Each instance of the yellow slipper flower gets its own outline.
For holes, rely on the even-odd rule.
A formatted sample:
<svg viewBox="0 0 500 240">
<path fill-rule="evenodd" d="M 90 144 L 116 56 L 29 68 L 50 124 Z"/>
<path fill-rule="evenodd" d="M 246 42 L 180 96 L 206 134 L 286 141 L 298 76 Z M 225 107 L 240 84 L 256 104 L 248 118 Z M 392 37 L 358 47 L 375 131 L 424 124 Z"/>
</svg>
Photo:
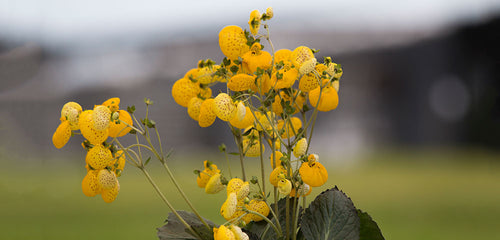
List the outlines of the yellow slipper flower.
<svg viewBox="0 0 500 240">
<path fill-rule="evenodd" d="M 227 85 L 228 88 L 233 91 L 245 91 L 250 89 L 254 86 L 255 78 L 257 77 L 246 74 L 238 74 L 231 77 L 228 82 Z"/>
<path fill-rule="evenodd" d="M 261 15 L 259 11 L 257 10 L 253 10 L 250 14 L 250 18 L 248 23 L 250 28 L 250 32 L 254 35 L 257 35 L 260 27 Z"/>
<path fill-rule="evenodd" d="M 308 147 L 308 143 L 306 138 L 301 138 L 296 144 L 293 150 L 293 152 L 294 156 L 298 158 L 306 153 L 307 147 Z"/>
<path fill-rule="evenodd" d="M 85 196 L 92 197 L 102 192 L 102 190 L 99 186 L 97 182 L 97 174 L 99 170 L 89 170 L 84 178 L 82 182 L 82 190 Z"/>
<path fill-rule="evenodd" d="M 99 185 L 101 189 L 106 190 L 107 190 L 111 189 L 115 187 L 118 181 L 115 173 L 107 169 L 100 169 L 97 175 L 97 180 Z"/>
<path fill-rule="evenodd" d="M 241 129 L 245 129 L 253 125 L 255 119 L 249 107 L 245 107 L 245 112 L 246 112 L 243 119 L 240 122 L 238 116 L 232 117 L 234 118 L 230 120 L 230 124 L 234 127 Z"/>
<path fill-rule="evenodd" d="M 204 100 L 200 107 L 200 113 L 198 118 L 198 122 L 200 127 L 208 127 L 212 125 L 215 121 L 217 116 L 213 110 L 214 110 L 214 99 L 208 99 Z"/>
<path fill-rule="evenodd" d="M 258 68 L 265 70 L 269 69 L 271 67 L 272 57 L 270 53 L 266 51 L 261 50 L 262 47 L 260 43 L 254 43 L 251 48 L 250 51 L 246 52 L 242 57 L 243 61 L 243 65 L 244 71 L 245 71 L 250 74 L 255 74 Z"/>
<path fill-rule="evenodd" d="M 119 193 L 120 189 L 120 185 L 118 181 L 117 180 L 117 184 L 111 189 L 106 190 L 102 190 L 101 196 L 104 201 L 104 202 L 109 203 L 113 202 L 116 198 Z"/>
<path fill-rule="evenodd" d="M 231 60 L 236 60 L 244 54 L 250 50 L 250 48 L 247 44 L 247 39 L 245 35 L 243 30 L 238 26 L 230 25 L 232 26 L 227 26 L 222 29 L 219 33 L 219 45 L 222 52 L 225 56 Z"/>
<path fill-rule="evenodd" d="M 304 183 L 298 189 L 294 188 L 291 190 L 290 195 L 292 197 L 302 197 L 307 196 L 312 192 L 312 188 L 308 185 Z"/>
<path fill-rule="evenodd" d="M 283 155 L 280 151 L 276 151 L 270 155 L 270 159 L 271 165 L 273 168 L 274 169 L 279 166 L 281 166 L 281 159 L 283 156 Z"/>
<path fill-rule="evenodd" d="M 103 169 L 108 166 L 112 164 L 114 160 L 111 151 L 107 148 L 101 145 L 96 145 L 87 152 L 86 159 L 86 163 L 90 165 L 92 169 L 99 170 Z"/>
<path fill-rule="evenodd" d="M 210 177 L 210 178 L 205 187 L 205 192 L 209 194 L 214 194 L 219 192 L 224 189 L 224 186 L 221 181 L 221 174 L 219 173 L 217 173 Z"/>
<path fill-rule="evenodd" d="M 317 162 L 315 157 L 308 157 L 309 161 L 307 162 L 302 163 L 301 167 L 299 168 L 299 172 L 304 183 L 308 184 L 312 187 L 318 187 L 324 184 L 328 179 L 328 175 L 327 171 L 323 165 L 321 163 Z M 311 155 L 315 156 L 312 153 Z"/>
<path fill-rule="evenodd" d="M 287 173 L 287 171 L 283 166 L 279 165 L 271 172 L 269 180 L 272 185 L 276 187 L 278 187 L 278 184 L 281 179 L 281 177 L 279 176 L 286 175 Z"/>
<path fill-rule="evenodd" d="M 228 194 L 226 201 L 223 204 L 221 208 L 221 213 L 223 217 L 227 220 L 230 220 L 235 213 L 237 209 L 237 197 L 235 192 L 231 192 L 233 193 Z"/>
<path fill-rule="evenodd" d="M 111 98 L 102 103 L 102 105 L 108 107 L 111 112 L 115 112 L 119 110 L 119 108 L 120 98 L 114 97 L 116 98 Z"/>
<path fill-rule="evenodd" d="M 292 53 L 290 57 L 292 63 L 295 67 L 301 69 L 299 68 L 303 65 L 302 64 L 311 59 L 314 58 L 314 55 L 311 49 L 305 46 L 300 46 L 298 47 L 292 51 Z"/>
<path fill-rule="evenodd" d="M 63 107 L 61 111 L 61 121 L 68 120 L 71 128 L 71 130 L 79 130 L 78 121 L 79 116 L 82 111 L 82 108 L 78 103 L 74 102 L 67 102 Z"/>
<path fill-rule="evenodd" d="M 207 160 L 205 160 L 204 163 L 205 170 L 201 171 L 197 178 L 197 183 L 200 188 L 205 188 L 211 176 L 216 175 L 214 174 L 220 173 L 220 171 L 217 166 L 217 165 L 211 163 Z"/>
<path fill-rule="evenodd" d="M 291 190 L 292 190 L 292 186 L 291 182 L 287 179 L 281 179 L 278 183 L 278 190 L 281 194 L 286 195 L 290 194 Z"/>
<path fill-rule="evenodd" d="M 236 240 L 236 239 L 233 232 L 230 229 L 223 225 L 222 225 L 218 228 L 213 228 L 214 236 L 214 240 Z"/>
<path fill-rule="evenodd" d="M 330 84 L 328 84 L 321 91 L 320 86 L 309 92 L 309 101 L 312 107 L 316 108 L 317 106 L 318 111 L 321 111 L 326 112 L 332 110 L 334 110 L 338 105 L 338 100 L 339 102 L 337 90 Z M 320 97 L 320 91 L 321 93 L 321 100 Z"/>
<path fill-rule="evenodd" d="M 54 146 L 59 149 L 63 147 L 69 140 L 71 136 L 71 129 L 70 122 L 67 120 L 63 120 L 60 124 L 56 130 L 53 135 L 52 140 Z"/>
<path fill-rule="evenodd" d="M 133 125 L 133 121 L 132 118 L 128 112 L 124 110 L 118 110 L 119 117 L 118 118 L 120 121 L 120 123 L 115 123 L 115 121 L 111 121 L 110 123 L 109 130 L 109 136 L 113 138 L 117 137 L 121 137 L 124 136 L 132 130 L 132 128 L 128 127 L 127 124 L 131 126 Z"/>
<path fill-rule="evenodd" d="M 187 107 L 191 98 L 196 97 L 200 92 L 201 91 L 199 85 L 186 78 L 181 78 L 175 82 L 172 88 L 172 96 L 177 104 L 178 104 L 184 107 Z"/>
<path fill-rule="evenodd" d="M 295 136 L 298 132 L 299 129 L 302 128 L 302 121 L 297 117 L 292 117 L 291 119 L 290 117 L 291 126 L 290 124 L 287 120 L 286 123 L 286 125 L 284 120 L 279 120 L 277 124 L 277 127 L 279 131 L 283 131 L 281 137 L 285 139 Z"/>
<path fill-rule="evenodd" d="M 228 94 L 224 93 L 219 93 L 215 99 L 214 100 L 214 111 L 217 116 L 218 117 L 222 120 L 225 121 L 229 121 L 235 117 L 237 112 L 236 110 L 237 110 L 236 106 L 231 98 Z"/>
<path fill-rule="evenodd" d="M 187 109 L 188 115 L 194 120 L 198 121 L 200 113 L 201 106 L 204 100 L 200 98 L 197 97 L 193 97 L 189 102 Z"/>
</svg>

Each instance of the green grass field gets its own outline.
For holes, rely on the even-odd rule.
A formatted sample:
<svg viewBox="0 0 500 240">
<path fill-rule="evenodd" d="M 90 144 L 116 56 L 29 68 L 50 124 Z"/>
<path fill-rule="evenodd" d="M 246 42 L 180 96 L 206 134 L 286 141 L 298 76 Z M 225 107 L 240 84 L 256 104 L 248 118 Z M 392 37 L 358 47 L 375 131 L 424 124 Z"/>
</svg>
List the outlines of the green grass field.
<svg viewBox="0 0 500 240">
<path fill-rule="evenodd" d="M 500 239 L 497 231 L 500 213 L 500 155 L 496 153 L 413 151 L 391 151 L 358 158 L 355 165 L 337 164 L 328 164 L 330 179 L 326 186 L 314 190 L 312 196 L 327 188 L 336 185 L 350 196 L 357 207 L 369 212 L 378 223 L 387 239 L 418 240 Z M 117 200 L 111 204 L 104 203 L 99 196 L 92 198 L 85 197 L 81 192 L 81 180 L 86 173 L 82 163 L 47 159 L 39 161 L 0 159 L 0 239 L 156 239 L 156 228 L 161 226 L 168 213 L 167 208 L 154 193 L 152 188 L 138 170 L 128 166 L 120 179 L 121 191 Z M 221 224 L 222 220 L 217 211 L 224 200 L 224 194 L 208 195 L 196 186 L 193 168 L 201 168 L 202 157 L 189 166 L 178 159 L 170 163 L 185 190 L 203 215 Z M 157 163 L 150 164 L 152 174 L 173 204 L 180 209 L 186 209 L 169 180 Z M 234 165 L 233 172 L 240 166 Z"/>
</svg>

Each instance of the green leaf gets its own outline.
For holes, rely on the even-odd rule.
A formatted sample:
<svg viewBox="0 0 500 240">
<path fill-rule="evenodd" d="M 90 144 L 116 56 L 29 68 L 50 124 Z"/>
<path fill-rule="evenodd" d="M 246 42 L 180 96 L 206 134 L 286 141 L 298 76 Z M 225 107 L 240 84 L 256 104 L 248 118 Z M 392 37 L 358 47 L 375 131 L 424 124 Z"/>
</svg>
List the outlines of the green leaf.
<svg viewBox="0 0 500 240">
<path fill-rule="evenodd" d="M 357 212 L 358 216 L 360 219 L 360 240 L 385 240 L 376 222 L 371 218 L 369 214 L 358 209 Z"/>
<path fill-rule="evenodd" d="M 144 166 L 147 166 L 148 162 L 149 163 L 151 159 L 151 157 L 148 157 L 148 158 L 145 162 Z"/>
<path fill-rule="evenodd" d="M 166 219 L 167 224 L 156 230 L 158 230 L 157 234 L 160 240 L 194 240 L 198 239 L 189 232 L 189 231 L 173 213 L 169 213 L 167 221 Z M 204 219 L 210 227 L 210 229 L 206 228 L 196 215 L 192 213 L 184 211 L 177 211 L 180 216 L 201 236 L 205 239 L 213 239 L 213 235 L 212 228 L 218 226 L 211 221 Z"/>
<path fill-rule="evenodd" d="M 315 199 L 304 212 L 301 221 L 301 231 L 306 240 L 359 240 L 360 221 L 355 207 L 350 199 L 336 187 L 335 188 L 327 190 L 318 195 Z"/>
<path fill-rule="evenodd" d="M 134 105 L 133 106 L 129 106 L 127 107 L 127 111 L 131 114 L 133 114 L 134 113 L 136 109 Z"/>
</svg>

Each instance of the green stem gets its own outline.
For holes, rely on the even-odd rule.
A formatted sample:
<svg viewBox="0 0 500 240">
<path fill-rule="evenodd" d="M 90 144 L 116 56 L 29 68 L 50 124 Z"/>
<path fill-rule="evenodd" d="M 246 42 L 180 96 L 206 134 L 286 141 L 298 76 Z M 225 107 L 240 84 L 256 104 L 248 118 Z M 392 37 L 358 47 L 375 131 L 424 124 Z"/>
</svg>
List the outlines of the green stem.
<svg viewBox="0 0 500 240">
<path fill-rule="evenodd" d="M 266 196 L 265 179 L 265 173 L 263 157 L 263 151 L 262 136 L 263 134 L 260 130 L 259 132 L 259 140 L 260 156 L 261 168 L 262 186 L 263 195 Z"/>
<path fill-rule="evenodd" d="M 145 170 L 143 166 L 141 166 L 138 168 L 142 171 L 157 193 L 163 201 L 170 209 L 174 214 L 189 231 L 195 236 L 200 239 L 202 239 L 202 237 L 196 232 L 192 228 L 178 213 L 161 191 L 157 185 L 146 170 Z"/>
<path fill-rule="evenodd" d="M 251 210 L 245 209 L 244 211 L 248 212 L 249 213 L 254 214 L 261 217 L 262 218 L 271 225 L 277 234 L 279 238 L 280 237 L 283 235 L 282 233 L 270 219 L 258 212 L 253 211 Z"/>
<path fill-rule="evenodd" d="M 241 139 L 241 135 L 240 133 L 236 131 L 234 127 L 230 126 L 231 129 L 237 146 L 238 146 L 240 161 L 241 168 L 242 172 L 242 180 L 246 182 L 246 178 L 244 164 L 242 144 Z"/>
</svg>

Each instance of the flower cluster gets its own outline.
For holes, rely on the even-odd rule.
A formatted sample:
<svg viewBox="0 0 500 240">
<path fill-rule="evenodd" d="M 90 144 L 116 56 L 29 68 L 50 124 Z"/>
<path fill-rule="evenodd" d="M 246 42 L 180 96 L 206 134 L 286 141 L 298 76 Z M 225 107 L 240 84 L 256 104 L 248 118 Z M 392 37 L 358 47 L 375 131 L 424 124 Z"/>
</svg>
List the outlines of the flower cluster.
<svg viewBox="0 0 500 240">
<path fill-rule="evenodd" d="M 316 154 L 308 154 L 309 146 L 318 111 L 325 112 L 335 109 L 338 103 L 339 80 L 342 75 L 341 66 L 333 62 L 330 57 L 325 57 L 322 63 L 314 56 L 318 51 L 305 46 L 300 46 L 294 49 L 282 49 L 275 51 L 270 39 L 269 28 L 266 22 L 274 16 L 273 9 L 269 8 L 261 15 L 258 10 L 251 11 L 249 23 L 250 32 L 237 26 L 226 26 L 219 33 L 219 46 L 225 57 L 219 64 L 209 59 L 199 61 L 197 67 L 189 70 L 183 77 L 175 82 L 172 88 L 172 95 L 176 103 L 187 108 L 188 115 L 202 127 L 210 127 L 217 118 L 228 123 L 238 148 L 242 167 L 242 179 L 231 177 L 230 181 L 226 181 L 221 171 L 215 164 L 205 161 L 203 171 L 195 171 L 198 175 L 197 182 L 199 186 L 205 188 L 205 193 L 217 193 L 227 187 L 227 198 L 221 208 L 221 215 L 232 224 L 238 224 L 261 220 L 270 213 L 265 185 L 266 177 L 262 176 L 262 185 L 254 178 L 252 182 L 256 184 L 258 189 L 254 195 L 250 194 L 243 165 L 245 157 L 263 157 L 266 147 L 272 150 L 270 158 L 272 171 L 267 179 L 275 188 L 275 195 L 289 196 L 298 198 L 308 196 L 312 188 L 323 185 L 328 180 L 328 173 Z M 221 91 L 214 97 L 212 88 L 219 84 L 224 85 L 214 90 Z M 270 51 L 266 51 L 261 40 L 267 40 Z M 262 26 L 267 32 L 262 34 L 259 32 Z M 229 227 L 219 232 L 231 232 Z M 227 239 L 216 237 L 221 234 L 215 233 L 215 239 Z"/>
<path fill-rule="evenodd" d="M 61 122 L 53 135 L 52 139 L 53 143 L 56 148 L 62 148 L 69 140 L 72 135 L 79 132 L 86 140 L 81 144 L 87 151 L 86 159 L 85 157 L 87 173 L 82 182 L 82 190 L 85 195 L 91 197 L 101 194 L 103 200 L 109 203 L 114 201 L 119 193 L 120 187 L 117 177 L 121 175 L 125 165 L 126 159 L 122 150 L 117 150 L 117 148 L 106 141 L 108 137 L 115 138 L 124 136 L 131 131 L 132 121 L 130 114 L 126 111 L 119 109 L 120 98 L 111 98 L 100 105 L 96 105 L 92 110 L 87 110 L 83 111 L 81 106 L 75 102 L 69 102 L 64 105 L 61 111 Z"/>
</svg>

